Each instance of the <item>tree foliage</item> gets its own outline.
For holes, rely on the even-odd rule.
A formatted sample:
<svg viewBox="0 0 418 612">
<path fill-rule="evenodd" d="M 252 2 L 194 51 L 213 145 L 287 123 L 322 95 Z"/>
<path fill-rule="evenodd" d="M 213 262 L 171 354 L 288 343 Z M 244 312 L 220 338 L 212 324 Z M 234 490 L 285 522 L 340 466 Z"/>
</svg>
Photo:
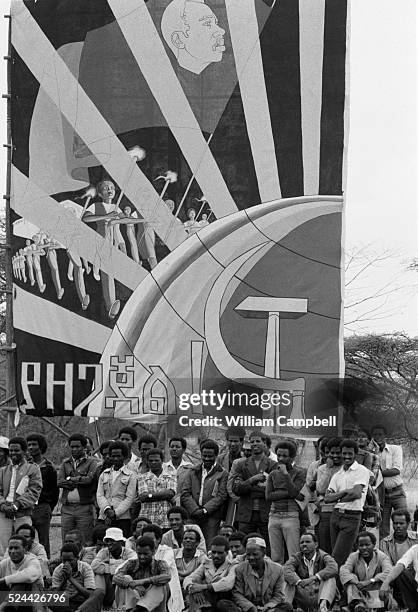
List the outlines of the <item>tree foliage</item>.
<svg viewBox="0 0 418 612">
<path fill-rule="evenodd" d="M 393 434 L 397 433 L 418 442 L 418 339 L 409 337 L 401 332 L 396 334 L 370 334 L 362 336 L 353 336 L 345 339 L 346 376 L 361 379 L 368 385 L 370 391 L 369 396 L 358 409 L 360 422 L 366 427 L 371 425 L 370 418 L 384 423 L 389 427 Z"/>
</svg>

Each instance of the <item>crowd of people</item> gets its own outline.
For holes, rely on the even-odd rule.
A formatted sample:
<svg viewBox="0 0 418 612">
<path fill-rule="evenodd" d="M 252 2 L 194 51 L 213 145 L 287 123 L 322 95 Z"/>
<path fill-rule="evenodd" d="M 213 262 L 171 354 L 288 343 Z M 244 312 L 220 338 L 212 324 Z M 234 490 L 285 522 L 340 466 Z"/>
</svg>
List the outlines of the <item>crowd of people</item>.
<svg viewBox="0 0 418 612">
<path fill-rule="evenodd" d="M 176 612 L 206 610 L 233 612 L 326 612 L 331 609 L 352 612 L 383 609 L 418 610 L 418 535 L 413 531 L 402 479 L 402 447 L 387 443 L 385 427 L 376 424 L 369 434 L 352 424 L 345 427 L 342 438 L 323 438 L 318 441 L 318 458 L 306 469 L 298 465 L 298 447 L 292 439 L 280 438 L 272 451 L 270 437 L 258 430 L 248 434 L 241 426 L 227 429 L 225 449 L 212 439 L 201 440 L 199 460 L 191 460 L 184 437 L 173 437 L 168 442 L 169 459 L 151 433 L 138 438 L 136 428 L 122 427 L 115 440 L 106 440 L 94 454 L 92 441 L 79 432 L 68 437 L 69 455 L 57 469 L 46 456 L 48 448 L 46 437 L 37 433 L 24 437 L 0 438 L 0 591 L 26 593 L 33 597 L 22 601 L 34 602 L 34 594 L 47 593 L 49 598 L 40 608 L 68 612 L 98 612 L 102 610 Z M 51 555 L 50 530 L 52 512 L 60 500 L 62 544 L 59 556 Z M 15 610 L 12 604 L 0 599 L 0 610 Z M 65 604 L 52 598 L 53 593 L 65 594 Z M 34 610 L 38 604 L 27 603 Z"/>
</svg>

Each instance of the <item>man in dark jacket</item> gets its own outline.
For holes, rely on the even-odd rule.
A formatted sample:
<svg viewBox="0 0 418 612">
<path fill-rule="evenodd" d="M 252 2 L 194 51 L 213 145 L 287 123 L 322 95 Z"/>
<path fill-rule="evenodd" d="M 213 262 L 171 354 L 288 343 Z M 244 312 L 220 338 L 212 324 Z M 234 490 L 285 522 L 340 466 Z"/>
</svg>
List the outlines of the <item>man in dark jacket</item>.
<svg viewBox="0 0 418 612">
<path fill-rule="evenodd" d="M 316 536 L 312 533 L 306 533 L 300 537 L 300 552 L 291 556 L 284 566 L 284 576 L 287 584 L 286 591 L 287 601 L 304 610 L 315 609 L 319 605 L 319 612 L 326 612 L 331 606 L 334 600 L 336 592 L 336 578 L 338 574 L 338 567 L 336 561 L 327 553 L 319 549 Z"/>
<path fill-rule="evenodd" d="M 190 518 L 200 526 L 208 547 L 213 538 L 217 535 L 221 521 L 223 505 L 227 497 L 227 483 L 228 473 L 216 462 L 219 452 L 219 448 L 216 442 L 212 440 L 205 440 L 201 445 L 202 464 L 188 470 L 181 493 L 181 505 L 189 512 Z"/>
<path fill-rule="evenodd" d="M 287 612 L 292 610 L 292 606 L 285 601 L 285 583 L 282 565 L 272 562 L 266 555 L 266 542 L 261 538 L 251 537 L 247 540 L 245 561 L 236 566 L 236 578 L 232 594 L 233 600 L 240 610 L 244 612 L 262 611 L 281 612 Z"/>
<path fill-rule="evenodd" d="M 98 461 L 92 457 L 87 457 L 85 451 L 87 444 L 87 438 L 81 434 L 73 434 L 68 440 L 72 456 L 63 461 L 58 471 L 58 486 L 63 489 L 62 499 L 61 522 L 62 537 L 63 541 L 67 532 L 74 529 L 80 529 L 86 544 L 90 543 L 95 517 L 95 502 L 98 478 Z"/>
<path fill-rule="evenodd" d="M 57 473 L 53 464 L 44 456 L 48 447 L 45 437 L 40 434 L 34 433 L 29 435 L 26 439 L 28 447 L 28 454 L 32 463 L 37 464 L 40 469 L 42 477 L 42 490 L 38 502 L 33 509 L 32 518 L 33 525 L 38 533 L 39 543 L 43 545 L 48 558 L 50 558 L 50 546 L 49 535 L 52 512 L 58 501 L 59 493 L 59 489 L 57 483 Z"/>
<path fill-rule="evenodd" d="M 268 556 L 270 552 L 268 533 L 268 519 L 270 503 L 266 501 L 265 494 L 267 477 L 277 466 L 276 462 L 266 457 L 264 440 L 261 432 L 254 431 L 250 435 L 250 441 L 252 449 L 252 457 L 239 459 L 234 462 L 233 468 L 234 474 L 232 484 L 232 492 L 239 497 L 237 513 L 237 518 L 239 522 L 239 530 L 247 534 L 258 531 L 266 542 Z"/>
</svg>

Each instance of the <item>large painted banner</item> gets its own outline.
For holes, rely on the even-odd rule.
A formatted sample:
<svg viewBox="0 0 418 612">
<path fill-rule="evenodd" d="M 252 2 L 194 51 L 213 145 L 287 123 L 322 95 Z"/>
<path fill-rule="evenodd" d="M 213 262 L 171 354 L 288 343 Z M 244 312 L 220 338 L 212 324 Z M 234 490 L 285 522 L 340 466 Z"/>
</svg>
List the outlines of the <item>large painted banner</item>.
<svg viewBox="0 0 418 612">
<path fill-rule="evenodd" d="M 112 416 L 142 422 L 163 422 L 172 417 L 180 426 L 241 424 L 310 435 L 336 427 L 337 382 L 343 373 L 341 271 L 346 95 L 347 0 L 12 0 L 12 198 L 14 239 L 13 268 L 15 280 L 14 321 L 20 403 L 30 415 Z"/>
</svg>

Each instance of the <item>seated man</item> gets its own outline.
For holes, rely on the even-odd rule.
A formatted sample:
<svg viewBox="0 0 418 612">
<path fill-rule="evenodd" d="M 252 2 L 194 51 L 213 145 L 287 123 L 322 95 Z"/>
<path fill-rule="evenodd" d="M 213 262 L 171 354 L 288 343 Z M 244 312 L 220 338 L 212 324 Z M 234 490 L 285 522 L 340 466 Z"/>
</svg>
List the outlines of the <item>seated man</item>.
<svg viewBox="0 0 418 612">
<path fill-rule="evenodd" d="M 207 559 L 206 554 L 198 548 L 201 537 L 196 527 L 186 527 L 183 537 L 183 547 L 174 551 L 176 566 L 181 586 L 185 578 L 197 569 L 202 562 Z"/>
<path fill-rule="evenodd" d="M 182 506 L 173 506 L 167 513 L 168 521 L 171 529 L 163 534 L 161 543 L 175 549 L 181 548 L 184 533 L 186 528 L 191 525 L 186 525 L 186 521 L 188 520 L 188 513 Z M 198 525 L 193 525 L 200 535 L 199 544 L 198 548 L 205 553 L 207 552 L 205 539 L 204 538 L 201 529 Z"/>
<path fill-rule="evenodd" d="M 418 593 L 418 544 L 411 547 L 399 560 L 384 580 L 379 591 L 379 596 L 384 602 L 388 602 L 389 597 L 390 585 L 393 584 L 400 596 L 403 607 L 407 607 L 412 612 L 417 611 Z M 411 571 L 406 570 L 411 567 Z"/>
<path fill-rule="evenodd" d="M 79 551 L 78 555 L 78 559 L 90 565 L 97 554 L 94 546 L 85 547 L 83 544 L 83 538 L 82 534 L 80 530 L 75 529 L 67 532 L 64 538 L 64 544 L 72 544 L 76 545 Z M 49 568 L 51 575 L 52 575 L 57 566 L 62 563 L 61 556 L 57 558 L 53 559 L 49 562 Z"/>
<path fill-rule="evenodd" d="M 103 607 L 109 607 L 113 604 L 114 598 L 114 587 L 112 583 L 112 578 L 119 566 L 129 559 L 136 559 L 136 553 L 125 546 L 125 540 L 122 530 L 118 528 L 107 528 L 104 538 L 104 546 L 98 553 L 92 562 L 91 567 L 95 575 L 96 587 L 101 589 L 104 593 Z"/>
<path fill-rule="evenodd" d="M 78 559 L 79 549 L 75 544 L 64 544 L 61 550 L 61 563 L 54 571 L 52 577 L 52 590 L 65 591 L 68 596 L 68 606 L 59 606 L 48 605 L 53 612 L 73 612 L 76 610 L 79 612 L 100 612 L 103 598 L 103 592 L 96 589 L 94 574 L 89 564 Z"/>
<path fill-rule="evenodd" d="M 162 544 L 162 530 L 157 524 L 152 524 L 150 525 L 146 525 L 143 529 L 143 535 L 152 538 L 156 547 L 154 556 L 155 560 L 164 561 L 168 566 L 171 578 L 168 587 L 170 595 L 167 604 L 167 608 L 168 612 L 182 612 L 184 605 L 182 592 L 176 564 L 173 549 L 166 545 Z"/>
<path fill-rule="evenodd" d="M 283 567 L 266 557 L 266 543 L 261 537 L 248 538 L 246 549 L 246 560 L 236 567 L 236 579 L 232 594 L 238 610 L 245 612 L 266 612 L 270 610 L 274 612 L 290 612 L 292 608 L 291 604 L 286 603 L 284 589 L 285 585 Z"/>
<path fill-rule="evenodd" d="M 216 536 L 212 541 L 210 549 L 210 557 L 199 566 L 196 570 L 186 577 L 183 583 L 183 587 L 185 592 L 189 598 L 191 610 L 198 610 L 201 608 L 207 608 L 211 606 L 212 610 L 228 612 L 238 612 L 239 608 L 231 601 L 232 591 L 235 581 L 235 567 L 234 563 L 228 560 L 227 556 L 229 548 L 228 541 L 223 536 Z"/>
<path fill-rule="evenodd" d="M 237 562 L 243 561 L 245 555 L 246 549 L 244 543 L 244 539 L 247 537 L 245 533 L 241 531 L 234 531 L 229 539 L 229 546 L 231 554 L 233 559 L 237 559 Z"/>
<path fill-rule="evenodd" d="M 380 548 L 389 558 L 394 567 L 408 550 L 418 543 L 418 537 L 416 533 L 408 530 L 411 518 L 407 510 L 400 509 L 393 512 L 392 517 L 393 533 L 383 539 L 380 543 Z M 392 584 L 393 591 L 393 595 L 400 608 L 406 608 L 400 587 L 402 586 L 405 581 L 413 584 L 415 577 L 413 566 L 404 568 L 399 578 L 394 580 Z"/>
<path fill-rule="evenodd" d="M 128 612 L 133 611 L 166 612 L 167 586 L 171 578 L 169 569 L 165 561 L 158 561 L 154 559 L 155 545 L 154 541 L 151 537 L 143 536 L 136 541 L 136 559 L 128 561 L 116 571 L 113 581 L 116 586 L 115 601 L 118 608 L 123 608 Z"/>
<path fill-rule="evenodd" d="M 33 591 L 38 592 L 43 590 L 42 571 L 40 563 L 38 559 L 26 551 L 26 539 L 21 535 L 14 535 L 9 539 L 8 546 L 8 557 L 4 559 L 0 562 L 0 591 Z M 17 611 L 21 611 L 22 607 L 4 606 L 4 598 L 1 599 L 2 604 L 0 608 L 8 612 Z"/>
<path fill-rule="evenodd" d="M 132 520 L 131 531 L 132 535 L 126 541 L 126 546 L 132 549 L 135 553 L 136 549 L 136 540 L 142 536 L 142 531 L 144 526 L 152 524 L 151 520 L 146 517 L 142 516 L 138 516 L 133 522 Z"/>
<path fill-rule="evenodd" d="M 35 529 L 32 525 L 24 524 L 17 528 L 15 533 L 23 536 L 26 541 L 26 551 L 34 555 L 39 561 L 42 569 L 42 573 L 43 577 L 49 577 L 48 560 L 46 552 L 44 546 L 39 543 L 34 541 L 36 533 Z M 4 558 L 6 558 L 9 556 L 9 552 L 7 548 Z"/>
<path fill-rule="evenodd" d="M 331 606 L 334 600 L 336 592 L 336 578 L 338 574 L 338 566 L 334 559 L 326 552 L 318 548 L 318 543 L 316 535 L 312 533 L 306 533 L 300 537 L 300 552 L 291 556 L 284 566 L 284 576 L 287 583 L 286 592 L 287 600 L 297 607 L 307 610 L 319 606 L 319 612 L 326 612 Z"/>
<path fill-rule="evenodd" d="M 341 582 L 346 592 L 349 609 L 355 612 L 365 612 L 369 608 L 375 608 L 379 602 L 378 591 L 382 584 L 388 576 L 391 570 L 392 566 L 388 557 L 382 552 L 375 548 L 376 542 L 376 538 L 374 534 L 369 532 L 360 532 L 357 538 L 357 551 L 350 554 L 345 563 L 340 569 L 340 576 Z"/>
</svg>

